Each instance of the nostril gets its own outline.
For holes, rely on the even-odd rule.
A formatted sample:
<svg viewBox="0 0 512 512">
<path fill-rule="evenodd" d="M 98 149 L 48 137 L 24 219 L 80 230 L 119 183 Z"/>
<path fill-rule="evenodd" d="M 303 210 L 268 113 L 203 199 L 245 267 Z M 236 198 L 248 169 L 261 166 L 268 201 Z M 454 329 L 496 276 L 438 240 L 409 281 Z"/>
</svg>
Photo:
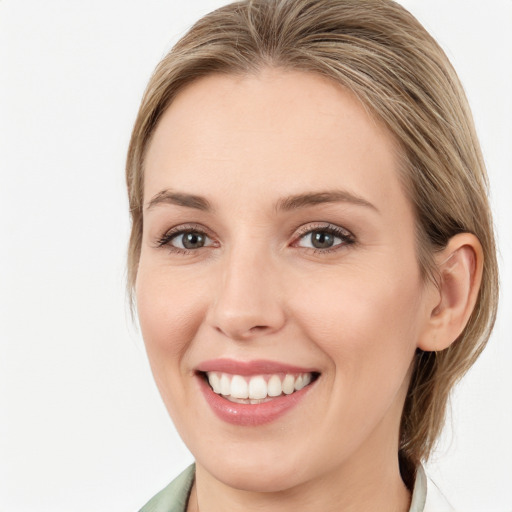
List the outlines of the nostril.
<svg viewBox="0 0 512 512">
<path fill-rule="evenodd" d="M 218 332 L 232 339 L 241 341 L 251 339 L 255 337 L 267 335 L 278 331 L 286 324 L 286 318 L 282 309 L 275 305 L 258 309 L 257 305 L 250 307 L 236 309 L 225 304 L 223 306 L 218 303 L 211 308 L 209 320 L 210 325 Z"/>
<path fill-rule="evenodd" d="M 249 332 L 259 332 L 268 329 L 268 326 L 260 325 L 250 328 Z"/>
</svg>

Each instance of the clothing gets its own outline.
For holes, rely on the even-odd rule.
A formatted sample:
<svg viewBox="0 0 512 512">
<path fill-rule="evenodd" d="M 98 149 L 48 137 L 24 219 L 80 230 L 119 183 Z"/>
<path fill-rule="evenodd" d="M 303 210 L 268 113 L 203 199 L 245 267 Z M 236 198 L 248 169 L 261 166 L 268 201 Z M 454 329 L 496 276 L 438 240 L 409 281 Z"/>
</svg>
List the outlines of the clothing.
<svg viewBox="0 0 512 512">
<path fill-rule="evenodd" d="M 186 512 L 187 503 L 194 480 L 195 472 L 195 465 L 191 465 L 165 488 L 152 498 L 139 512 Z M 416 479 L 409 512 L 455 512 L 446 500 L 438 488 L 426 475 L 422 466 L 420 466 L 417 471 Z"/>
<path fill-rule="evenodd" d="M 195 473 L 195 464 L 192 464 L 167 486 L 150 500 L 139 512 L 186 512 L 189 495 L 194 481 Z"/>
<path fill-rule="evenodd" d="M 419 466 L 416 474 L 416 478 L 409 512 L 455 512 L 435 483 L 427 477 L 423 467 Z"/>
</svg>

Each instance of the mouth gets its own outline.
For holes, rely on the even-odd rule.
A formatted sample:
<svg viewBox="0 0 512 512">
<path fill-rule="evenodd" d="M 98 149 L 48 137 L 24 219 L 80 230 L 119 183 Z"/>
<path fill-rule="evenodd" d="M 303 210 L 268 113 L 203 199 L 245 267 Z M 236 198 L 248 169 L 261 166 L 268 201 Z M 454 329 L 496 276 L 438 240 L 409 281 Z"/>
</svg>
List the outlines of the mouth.
<svg viewBox="0 0 512 512">
<path fill-rule="evenodd" d="M 268 361 L 239 362 L 227 359 L 219 359 L 212 361 L 204 362 L 195 371 L 201 391 L 212 411 L 222 420 L 237 426 L 257 426 L 273 422 L 298 405 L 311 392 L 321 375 L 318 371 L 308 368 L 301 368 L 279 363 Z"/>
<path fill-rule="evenodd" d="M 234 403 L 255 405 L 265 403 L 273 400 L 279 397 L 291 395 L 299 391 L 308 386 L 317 379 L 319 374 L 317 372 L 289 373 L 279 372 L 279 373 L 252 375 L 254 376 L 233 374 L 222 372 L 210 371 L 208 372 L 200 372 L 201 377 L 206 381 L 213 392 Z"/>
</svg>

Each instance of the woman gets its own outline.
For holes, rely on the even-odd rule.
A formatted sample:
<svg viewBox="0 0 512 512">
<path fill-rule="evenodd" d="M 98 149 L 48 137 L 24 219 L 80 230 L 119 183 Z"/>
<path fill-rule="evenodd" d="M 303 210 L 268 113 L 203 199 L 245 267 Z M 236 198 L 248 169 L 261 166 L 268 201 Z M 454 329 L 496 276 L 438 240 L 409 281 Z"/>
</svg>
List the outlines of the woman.
<svg viewBox="0 0 512 512">
<path fill-rule="evenodd" d="M 133 131 L 126 167 L 132 222 L 129 256 L 129 283 L 135 294 L 141 327 L 154 377 L 169 413 L 197 463 L 146 505 L 145 510 L 386 510 L 435 511 L 451 508 L 427 481 L 420 463 L 427 459 L 442 427 L 449 391 L 482 351 L 494 322 L 497 300 L 497 270 L 492 223 L 487 200 L 485 168 L 462 87 L 442 50 L 411 15 L 390 0 L 252 0 L 229 5 L 201 19 L 160 63 L 147 88 Z"/>
</svg>

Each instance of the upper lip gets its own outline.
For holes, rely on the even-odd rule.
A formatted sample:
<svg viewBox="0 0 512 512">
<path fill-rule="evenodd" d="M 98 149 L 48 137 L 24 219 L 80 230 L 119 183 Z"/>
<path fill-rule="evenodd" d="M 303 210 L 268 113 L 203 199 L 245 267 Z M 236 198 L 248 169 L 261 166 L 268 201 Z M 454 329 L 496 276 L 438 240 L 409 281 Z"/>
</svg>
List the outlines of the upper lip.
<svg viewBox="0 0 512 512">
<path fill-rule="evenodd" d="M 318 373 L 318 369 L 296 366 L 285 363 L 262 359 L 247 361 L 239 361 L 227 358 L 220 358 L 201 362 L 195 369 L 200 372 L 218 372 L 244 376 L 281 373 Z"/>
</svg>

